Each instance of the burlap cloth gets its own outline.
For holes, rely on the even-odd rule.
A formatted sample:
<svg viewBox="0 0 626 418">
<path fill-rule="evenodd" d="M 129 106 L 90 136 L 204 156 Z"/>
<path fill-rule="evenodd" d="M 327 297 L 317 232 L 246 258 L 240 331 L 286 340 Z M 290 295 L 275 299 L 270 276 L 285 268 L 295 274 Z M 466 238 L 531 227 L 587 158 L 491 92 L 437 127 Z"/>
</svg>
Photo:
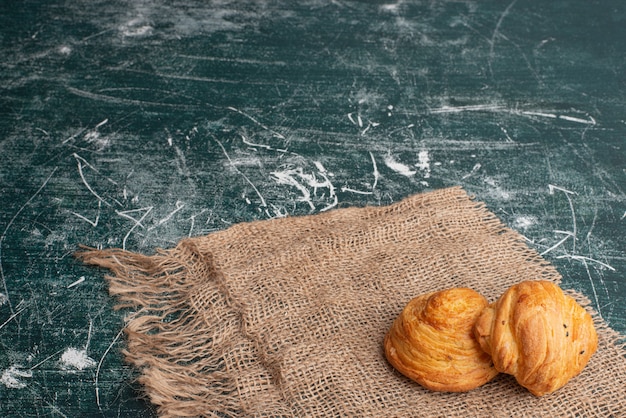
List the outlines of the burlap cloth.
<svg viewBox="0 0 626 418">
<path fill-rule="evenodd" d="M 504 375 L 469 393 L 432 393 L 396 372 L 386 361 L 382 348 L 384 335 L 405 304 L 417 294 L 458 286 L 471 287 L 493 301 L 508 287 L 525 279 L 546 279 L 559 283 L 560 273 L 525 244 L 521 236 L 503 225 L 483 204 L 473 201 L 461 188 L 449 188 L 410 197 L 391 206 L 340 209 L 317 215 L 245 223 L 205 236 L 183 240 L 174 248 L 147 256 L 115 249 L 86 251 L 78 254 L 85 262 L 111 269 L 110 292 L 134 312 L 127 318 L 127 359 L 139 369 L 146 394 L 162 416 L 329 417 L 349 416 L 370 417 L 558 417 L 626 417 L 626 352 L 618 334 L 595 316 L 600 339 L 599 348 L 584 371 L 556 393 L 538 399 L 516 384 L 512 377 Z M 583 295 L 575 295 L 580 302 L 587 303 Z"/>
</svg>

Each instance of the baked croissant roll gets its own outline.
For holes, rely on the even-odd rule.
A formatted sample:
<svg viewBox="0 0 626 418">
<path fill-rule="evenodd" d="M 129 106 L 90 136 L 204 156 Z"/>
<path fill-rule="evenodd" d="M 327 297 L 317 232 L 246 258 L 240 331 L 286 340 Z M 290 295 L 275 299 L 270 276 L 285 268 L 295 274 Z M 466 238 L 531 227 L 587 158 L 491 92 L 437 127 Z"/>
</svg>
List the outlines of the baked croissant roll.
<svg viewBox="0 0 626 418">
<path fill-rule="evenodd" d="M 418 296 L 409 302 L 389 330 L 384 341 L 384 348 L 386 356 L 391 365 L 404 375 L 430 390 L 452 392 L 468 391 L 478 387 L 495 377 L 498 373 L 492 365 L 489 355 L 481 349 L 472 331 L 476 320 L 488 303 L 483 296 L 468 288 L 454 288 Z"/>
<path fill-rule="evenodd" d="M 509 288 L 497 301 L 485 309 L 478 319 L 475 326 L 475 335 L 482 348 L 491 355 L 496 369 L 501 372 L 513 375 L 519 383 L 536 396 L 541 396 L 552 392 L 562 387 L 573 377 L 579 374 L 597 348 L 598 340 L 591 315 L 573 299 L 565 295 L 556 284 L 546 281 L 526 281 Z"/>
</svg>

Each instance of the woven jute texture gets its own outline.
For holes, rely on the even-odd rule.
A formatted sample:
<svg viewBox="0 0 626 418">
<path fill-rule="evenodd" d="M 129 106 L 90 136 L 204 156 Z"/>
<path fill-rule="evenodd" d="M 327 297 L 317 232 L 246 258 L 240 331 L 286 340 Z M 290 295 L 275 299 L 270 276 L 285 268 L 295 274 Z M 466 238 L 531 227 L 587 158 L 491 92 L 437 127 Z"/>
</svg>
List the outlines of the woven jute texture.
<svg viewBox="0 0 626 418">
<path fill-rule="evenodd" d="M 396 372 L 386 361 L 382 347 L 384 335 L 407 302 L 418 294 L 459 286 L 470 287 L 493 301 L 512 285 L 523 280 L 544 279 L 559 283 L 561 277 L 554 267 L 527 246 L 520 235 L 504 226 L 482 203 L 474 201 L 461 188 L 450 188 L 413 196 L 389 206 L 339 209 L 321 214 L 239 224 L 207 236 L 182 240 L 176 247 L 148 256 L 120 250 L 85 250 L 78 254 L 85 262 L 110 269 L 110 293 L 118 297 L 121 306 L 132 308 L 127 320 L 126 359 L 140 370 L 140 382 L 161 416 L 272 417 L 479 417 L 626 417 L 626 352 L 618 334 L 594 315 L 600 339 L 598 350 L 581 374 L 552 395 L 537 398 L 518 385 L 512 377 L 504 375 L 468 393 L 439 393 L 428 391 Z M 585 296 L 569 292 L 587 306 Z"/>
</svg>

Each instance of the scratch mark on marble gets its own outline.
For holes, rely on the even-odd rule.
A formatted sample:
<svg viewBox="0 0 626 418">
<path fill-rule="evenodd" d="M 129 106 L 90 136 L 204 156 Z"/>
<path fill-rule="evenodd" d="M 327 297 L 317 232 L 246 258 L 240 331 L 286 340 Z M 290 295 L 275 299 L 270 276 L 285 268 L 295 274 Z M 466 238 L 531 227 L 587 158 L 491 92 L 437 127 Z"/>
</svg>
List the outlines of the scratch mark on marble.
<svg viewBox="0 0 626 418">
<path fill-rule="evenodd" d="M 492 65 L 495 54 L 495 45 L 497 36 L 500 35 L 500 28 L 504 20 L 514 6 L 517 0 L 513 0 L 506 8 L 502 13 L 499 18 L 497 22 L 493 32 L 489 43 L 490 45 L 488 65 L 490 73 L 493 77 L 493 72 Z"/>
<path fill-rule="evenodd" d="M 507 142 L 514 142 L 514 140 L 510 137 L 507 129 L 499 124 L 498 125 L 499 127 L 504 134 L 506 138 Z"/>
<path fill-rule="evenodd" d="M 190 227 L 188 235 L 188 237 L 191 237 L 192 235 L 195 224 L 195 220 L 197 216 L 201 215 L 208 211 L 206 208 L 201 210 L 200 212 L 190 216 L 189 221 L 190 219 Z M 207 221 L 208 223 L 208 218 Z"/>
<path fill-rule="evenodd" d="M 616 271 L 616 269 L 610 265 L 608 264 L 592 258 L 584 256 L 567 254 L 566 254 L 555 257 L 558 259 L 571 259 L 585 261 L 596 263 L 612 271 Z"/>
<path fill-rule="evenodd" d="M 169 221 L 174 215 L 185 207 L 185 203 L 181 202 L 182 201 L 177 201 L 176 204 L 176 208 L 166 216 L 163 218 L 159 220 L 157 224 L 149 228 L 148 229 L 148 230 L 152 230 L 165 223 Z"/>
<path fill-rule="evenodd" d="M 564 115 L 560 115 L 559 118 L 565 120 L 578 123 L 595 125 L 596 123 L 595 119 L 590 116 L 589 115 L 590 120 L 583 119 Z"/>
<path fill-rule="evenodd" d="M 34 370 L 54 357 L 55 357 L 63 351 L 63 349 L 61 349 L 48 356 L 38 363 L 31 367 L 30 368 L 29 370 Z"/>
<path fill-rule="evenodd" d="M 363 191 L 350 188 L 345 186 L 341 188 L 341 192 L 349 192 L 357 194 L 366 195 L 372 195 L 376 189 L 380 176 L 375 158 L 371 150 L 369 153 L 371 161 L 372 161 L 374 181 L 372 185 L 372 191 Z"/>
<path fill-rule="evenodd" d="M 528 111 L 522 111 L 518 114 L 529 116 L 535 116 L 549 118 L 554 119 L 558 118 L 556 114 L 542 112 Z"/>
<path fill-rule="evenodd" d="M 506 109 L 504 106 L 491 104 L 483 104 L 481 105 L 476 105 L 454 106 L 444 106 L 437 108 L 431 109 L 429 113 L 434 114 L 456 113 L 477 111 L 498 112 L 505 111 Z"/>
<path fill-rule="evenodd" d="M 197 109 L 201 106 L 161 102 L 145 101 L 133 99 L 129 99 L 96 93 L 91 92 L 71 87 L 67 87 L 67 90 L 71 93 L 77 96 L 86 98 L 97 101 L 108 103 L 128 105 L 139 106 L 149 106 L 171 108 L 183 110 L 186 109 Z"/>
<path fill-rule="evenodd" d="M 555 185 L 549 184 L 548 187 L 550 195 L 553 195 L 555 190 L 563 192 L 567 198 L 571 213 L 572 221 L 572 237 L 573 235 L 572 253 L 576 252 L 577 228 L 577 222 L 574 207 L 572 200 L 570 196 L 576 194 L 576 193 Z"/>
<path fill-rule="evenodd" d="M 273 150 L 274 148 L 268 145 L 264 144 L 254 143 L 249 140 L 245 135 L 241 134 L 240 133 L 240 137 L 242 138 L 243 143 L 250 146 L 254 148 L 261 148 L 269 150 Z"/>
<path fill-rule="evenodd" d="M 276 86 L 276 81 L 275 83 L 260 81 L 254 81 L 246 79 L 243 80 L 239 78 L 232 79 L 207 77 L 166 73 L 158 71 L 154 75 L 162 78 L 169 79 L 189 81 L 205 83 L 228 84 L 235 84 L 239 85 L 243 83 L 252 85 L 269 86 Z M 149 72 L 135 69 L 131 69 L 125 68 L 124 71 L 140 74 L 147 74 L 152 76 L 153 74 Z M 194 108 L 197 106 L 187 106 L 190 108 Z M 152 104 L 151 102 L 147 102 L 145 103 Z M 111 69 L 115 71 L 115 68 Z"/>
<path fill-rule="evenodd" d="M 99 201 L 110 207 L 113 206 L 104 199 L 97 193 L 95 191 L 87 181 L 83 171 L 83 167 L 85 166 L 91 169 L 95 172 L 99 174 L 99 171 L 85 160 L 85 159 L 76 153 L 73 154 L 73 155 L 77 162 L 78 171 L 82 181 L 92 195 L 96 197 Z"/>
<path fill-rule="evenodd" d="M 374 182 L 372 186 L 372 190 L 373 192 L 376 188 L 380 177 L 380 173 L 377 167 L 377 164 L 374 156 L 372 152 L 370 150 L 369 154 L 372 162 L 373 168 Z"/>
<path fill-rule="evenodd" d="M 5 322 L 0 325 L 0 329 L 4 328 L 8 323 L 14 319 L 25 310 L 26 306 L 22 306 L 23 302 L 22 300 L 16 307 L 17 311 L 10 316 Z"/>
<path fill-rule="evenodd" d="M 100 216 L 101 206 L 102 200 L 98 200 L 98 212 L 97 212 L 95 220 L 93 221 L 87 218 L 86 217 L 75 212 L 70 211 L 70 213 L 74 215 L 80 219 L 85 221 L 87 222 L 94 227 L 97 227 L 99 220 Z"/>
<path fill-rule="evenodd" d="M 17 211 L 8 223 L 3 232 L 0 236 L 0 279 L 1 279 L 5 297 L 10 310 L 11 314 L 16 314 L 10 300 L 6 279 L 3 267 L 2 256 L 2 245 L 6 237 L 9 230 L 15 221 L 26 207 L 38 196 L 48 183 L 56 172 L 59 167 L 55 167 L 42 184 L 37 190 Z"/>
<path fill-rule="evenodd" d="M 468 174 L 465 175 L 461 178 L 464 180 L 472 176 L 479 171 L 482 166 L 480 163 L 476 163 Z"/>
<path fill-rule="evenodd" d="M 566 234 L 566 236 L 557 242 L 557 243 L 540 253 L 541 256 L 545 255 L 559 247 L 570 238 L 570 237 L 575 239 L 574 234 L 570 231 L 560 231 L 556 230 L 553 232 L 557 233 Z"/>
<path fill-rule="evenodd" d="M 612 271 L 617 271 L 614 267 L 607 263 L 591 257 L 576 254 L 577 230 L 577 220 L 572 197 L 577 195 L 577 193 L 559 186 L 548 184 L 548 190 L 551 195 L 558 191 L 564 194 L 567 199 L 572 219 L 572 231 L 555 230 L 554 233 L 564 234 L 566 236 L 540 254 L 543 255 L 550 252 L 559 247 L 570 238 L 572 239 L 572 247 L 571 251 L 565 251 L 565 254 L 559 255 L 554 258 L 559 259 L 568 259 L 582 262 L 588 277 L 593 294 L 594 301 L 600 317 L 603 317 L 602 309 L 596 285 L 596 281 L 592 275 L 589 263 L 593 263 Z M 597 279 L 604 290 L 606 297 L 609 298 L 609 292 L 604 280 L 602 270 L 596 270 L 599 274 Z M 597 211 L 596 211 L 590 227 L 585 238 L 589 244 L 591 234 L 596 221 Z"/>
<path fill-rule="evenodd" d="M 248 59 L 236 58 L 230 58 L 210 56 L 202 56 L 182 54 L 177 54 L 178 57 L 189 59 L 204 61 L 227 62 L 237 63 L 244 64 L 267 65 L 284 66 L 288 65 L 285 61 L 269 61 Z"/>
<path fill-rule="evenodd" d="M 107 348 L 103 354 L 97 366 L 94 380 L 96 403 L 102 413 L 99 391 L 99 377 L 101 368 L 104 361 L 106 357 L 112 348 L 116 343 L 123 333 L 124 329 L 122 328 L 115 337 L 111 343 Z"/>
<path fill-rule="evenodd" d="M 267 204 L 265 199 L 263 196 L 251 180 L 242 172 L 236 166 L 223 145 L 217 138 L 213 137 L 213 138 L 219 146 L 231 166 L 238 174 L 242 176 L 247 183 L 251 186 L 259 198 L 261 202 L 261 208 L 267 208 Z"/>
<path fill-rule="evenodd" d="M 67 286 L 67 290 L 68 289 L 72 288 L 84 282 L 85 280 L 85 276 L 81 276 L 80 278 Z"/>
<path fill-rule="evenodd" d="M 331 203 L 319 210 L 321 211 L 319 212 L 324 212 L 329 210 L 338 205 L 338 198 L 336 194 L 334 185 L 332 183 L 328 178 L 325 172 L 321 172 L 320 174 L 325 180 L 325 182 L 320 184 L 320 186 L 325 187 L 323 186 L 328 187 L 330 197 L 333 199 Z"/>
<path fill-rule="evenodd" d="M 602 319 L 603 317 L 600 307 L 598 294 L 596 290 L 595 284 L 593 279 L 587 262 L 588 258 L 586 257 L 573 256 L 569 255 L 557 257 L 560 258 L 573 258 L 575 257 L 582 262 L 585 268 L 589 280 L 596 305 L 598 308 L 598 314 Z M 595 261 L 597 260 L 592 260 Z"/>
<path fill-rule="evenodd" d="M 362 136 L 363 136 L 370 130 L 372 126 L 375 126 L 371 123 L 372 122 L 368 123 L 366 127 L 360 134 Z"/>
<path fill-rule="evenodd" d="M 124 237 L 123 240 L 122 247 L 125 251 L 126 245 L 127 240 L 134 230 L 138 227 L 145 228 L 142 222 L 146 217 L 152 210 L 154 206 L 150 206 L 131 210 L 124 211 L 120 211 L 116 210 L 115 212 L 120 216 L 130 220 L 134 222 L 134 224 Z M 129 215 L 139 212 L 141 212 L 144 211 L 143 215 L 138 219 Z"/>
<path fill-rule="evenodd" d="M 538 117 L 550 119 L 558 119 L 570 122 L 589 125 L 597 125 L 597 121 L 590 115 L 586 115 L 588 119 L 566 115 L 561 115 L 543 111 L 527 111 L 508 108 L 504 106 L 495 104 L 479 104 L 477 105 L 453 106 L 443 106 L 438 108 L 434 108 L 429 111 L 430 114 L 449 114 L 467 112 L 483 112 L 502 113 L 526 117 Z"/>
<path fill-rule="evenodd" d="M 262 128 L 273 134 L 276 137 L 282 139 L 286 139 L 283 135 L 273 130 L 267 126 L 263 124 L 253 117 L 242 111 L 236 108 L 228 106 L 227 109 L 237 113 L 247 118 Z"/>
<path fill-rule="evenodd" d="M 301 157 L 300 155 L 287 149 L 273 147 L 269 145 L 251 142 L 245 135 L 239 134 L 242 139 L 242 142 L 252 148 L 256 151 L 257 148 L 261 148 L 270 151 L 274 151 L 279 153 L 286 154 Z"/>
</svg>

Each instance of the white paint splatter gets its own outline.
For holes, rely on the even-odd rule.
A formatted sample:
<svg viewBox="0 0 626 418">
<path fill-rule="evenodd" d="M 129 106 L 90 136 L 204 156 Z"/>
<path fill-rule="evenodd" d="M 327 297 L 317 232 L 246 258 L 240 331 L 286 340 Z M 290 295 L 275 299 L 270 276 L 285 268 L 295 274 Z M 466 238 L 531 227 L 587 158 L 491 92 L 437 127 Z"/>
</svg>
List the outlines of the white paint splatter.
<svg viewBox="0 0 626 418">
<path fill-rule="evenodd" d="M 79 371 L 89 368 L 93 367 L 98 363 L 87 355 L 86 350 L 80 350 L 72 347 L 68 347 L 62 355 L 60 361 L 62 368 L 66 370 L 71 369 L 75 369 Z"/>
<path fill-rule="evenodd" d="M 296 177 L 306 180 L 312 180 L 312 176 L 304 174 L 301 168 L 296 169 L 292 169 L 286 170 L 279 172 L 272 172 L 271 174 L 277 182 L 278 184 L 289 185 L 294 187 L 302 193 L 302 197 L 297 200 L 308 204 L 312 211 L 315 210 L 315 206 L 311 199 L 311 194 L 307 187 L 299 182 Z"/>
<path fill-rule="evenodd" d="M 430 164 L 429 152 L 427 150 L 423 150 L 419 152 L 418 157 L 418 162 L 416 165 L 418 169 L 422 172 L 424 178 L 429 178 L 431 173 Z"/>
<path fill-rule="evenodd" d="M 32 371 L 25 369 L 20 365 L 16 364 L 4 370 L 0 378 L 0 382 L 5 385 L 5 387 L 13 389 L 23 389 L 28 385 L 21 379 L 32 378 Z"/>
<path fill-rule="evenodd" d="M 100 151 L 108 147 L 111 143 L 110 137 L 105 136 L 101 136 L 99 132 L 94 130 L 85 134 L 84 138 L 88 143 L 96 145 L 99 151 Z"/>
<path fill-rule="evenodd" d="M 396 14 L 399 12 L 399 9 L 403 2 L 396 2 L 398 3 L 394 3 L 384 4 L 380 6 L 380 10 L 384 11 L 385 12 Z"/>
<path fill-rule="evenodd" d="M 138 16 L 138 18 L 133 19 L 122 25 L 119 29 L 122 35 L 126 37 L 138 37 L 145 36 L 150 34 L 154 28 L 150 25 L 142 18 Z"/>
<path fill-rule="evenodd" d="M 64 45 L 59 48 L 59 53 L 63 55 L 68 56 L 70 55 L 72 51 L 71 47 Z"/>
<path fill-rule="evenodd" d="M 504 189 L 500 186 L 497 180 L 491 177 L 484 177 L 483 182 L 492 187 L 485 192 L 496 198 L 503 200 L 509 200 L 511 197 L 511 193 Z"/>
<path fill-rule="evenodd" d="M 520 230 L 525 230 L 529 228 L 537 223 L 537 219 L 535 216 L 529 215 L 521 215 L 516 217 L 513 221 L 512 225 L 514 229 Z"/>
<path fill-rule="evenodd" d="M 387 167 L 396 172 L 407 177 L 411 177 L 416 174 L 416 171 L 410 169 L 410 167 L 402 163 L 395 161 L 391 155 L 388 155 L 384 158 L 384 162 Z"/>
<path fill-rule="evenodd" d="M 334 186 L 328 177 L 333 174 L 327 172 L 324 166 L 319 162 L 314 162 L 319 174 L 325 181 L 319 181 L 314 173 L 310 174 L 305 173 L 301 167 L 280 171 L 270 172 L 274 180 L 279 184 L 293 186 L 302 193 L 302 197 L 297 200 L 308 204 L 312 212 L 316 207 L 313 201 L 313 196 L 317 196 L 317 190 L 320 188 L 328 188 L 329 196 L 333 201 L 319 211 L 322 212 L 330 209 L 338 204 L 338 199 Z M 313 188 L 313 193 L 308 189 Z"/>
</svg>

